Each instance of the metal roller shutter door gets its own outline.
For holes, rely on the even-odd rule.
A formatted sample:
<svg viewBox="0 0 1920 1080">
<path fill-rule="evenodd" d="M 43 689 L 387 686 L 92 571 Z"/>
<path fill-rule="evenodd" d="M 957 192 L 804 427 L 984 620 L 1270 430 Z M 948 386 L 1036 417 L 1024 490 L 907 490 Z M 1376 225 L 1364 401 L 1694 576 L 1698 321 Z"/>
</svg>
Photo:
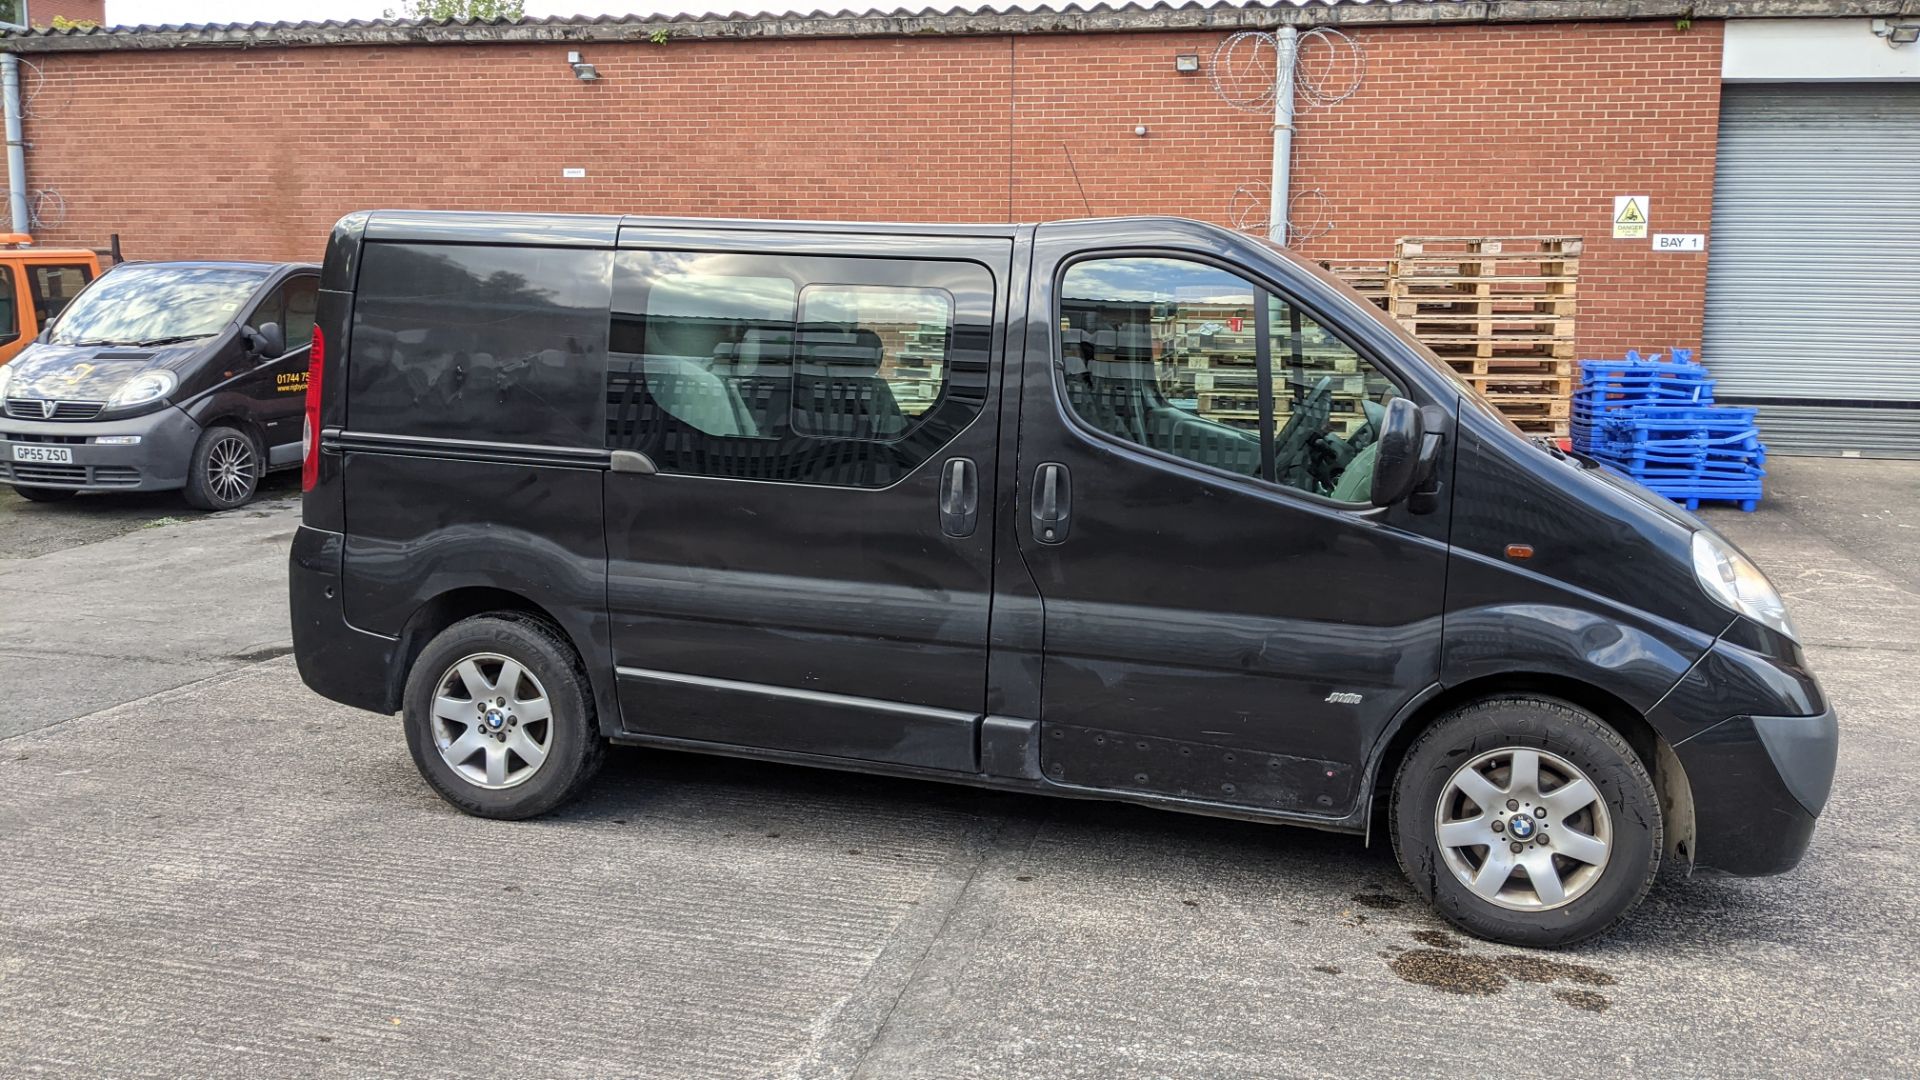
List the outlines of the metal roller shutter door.
<svg viewBox="0 0 1920 1080">
<path fill-rule="evenodd" d="M 1721 400 L 1759 405 L 1762 434 L 1773 452 L 1920 457 L 1920 84 L 1760 84 L 1725 86 L 1722 99 L 1702 358 L 1714 371 Z"/>
</svg>

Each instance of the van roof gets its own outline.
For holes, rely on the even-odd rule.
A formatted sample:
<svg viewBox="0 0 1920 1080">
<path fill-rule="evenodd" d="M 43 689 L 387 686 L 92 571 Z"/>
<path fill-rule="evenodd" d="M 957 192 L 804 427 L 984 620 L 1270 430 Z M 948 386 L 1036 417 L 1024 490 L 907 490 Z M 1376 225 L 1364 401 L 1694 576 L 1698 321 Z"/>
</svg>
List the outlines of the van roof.
<svg viewBox="0 0 1920 1080">
<path fill-rule="evenodd" d="M 487 242 L 555 246 L 615 246 L 622 228 L 664 228 L 713 232 L 826 233 L 882 235 L 1016 238 L 1038 229 L 1100 227 L 1117 233 L 1174 228 L 1226 231 L 1219 226 L 1169 215 L 1051 220 L 1039 223 L 846 221 L 603 214 L 394 210 L 376 210 L 348 216 L 341 225 L 351 229 L 356 221 L 362 223 L 365 240 L 444 242 Z"/>
<path fill-rule="evenodd" d="M 79 256 L 96 259 L 100 256 L 98 252 L 87 248 L 60 246 L 41 247 L 35 245 L 31 235 L 22 233 L 0 233 L 0 258 L 8 255 L 45 256 L 69 258 Z"/>
<path fill-rule="evenodd" d="M 138 260 L 121 264 L 131 266 L 176 266 L 257 270 L 268 272 L 285 267 L 301 268 L 318 271 L 318 264 L 302 262 L 280 262 L 248 260 Z"/>
</svg>

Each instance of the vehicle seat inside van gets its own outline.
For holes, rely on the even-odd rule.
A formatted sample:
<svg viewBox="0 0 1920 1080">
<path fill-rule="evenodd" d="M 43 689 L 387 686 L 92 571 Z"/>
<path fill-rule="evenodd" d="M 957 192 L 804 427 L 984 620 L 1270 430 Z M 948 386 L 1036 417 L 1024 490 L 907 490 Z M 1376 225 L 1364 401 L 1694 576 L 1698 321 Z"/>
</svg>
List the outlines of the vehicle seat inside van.
<svg viewBox="0 0 1920 1080">
<path fill-rule="evenodd" d="M 798 334 L 792 391 L 792 419 L 795 432 L 815 437 L 889 440 L 905 434 L 909 422 L 880 371 L 884 355 L 882 340 L 874 330 L 858 327 L 815 324 L 803 327 Z"/>
<path fill-rule="evenodd" d="M 1132 324 L 1062 337 L 1068 398 L 1075 412 L 1098 429 L 1125 440 L 1157 449 L 1185 459 L 1245 475 L 1259 474 L 1260 453 L 1258 436 L 1196 415 L 1169 402 L 1159 389 L 1151 343 L 1146 326 Z"/>
<path fill-rule="evenodd" d="M 705 434 L 722 436 L 751 437 L 759 433 L 744 403 L 730 383 L 697 361 L 683 356 L 646 354 L 642 362 L 647 393 L 659 407 L 675 418 Z"/>
<path fill-rule="evenodd" d="M 1357 453 L 1340 474 L 1338 480 L 1329 493 L 1330 498 L 1345 502 L 1369 502 L 1371 498 L 1371 484 L 1378 452 L 1378 442 L 1369 444 Z"/>
<path fill-rule="evenodd" d="M 737 345 L 723 344 L 716 349 L 715 371 L 727 378 L 751 422 L 757 437 L 774 438 L 784 434 L 790 423 L 793 358 L 793 334 L 790 329 L 748 328 Z M 723 370 L 720 360 L 720 350 L 728 351 L 728 362 Z"/>
</svg>

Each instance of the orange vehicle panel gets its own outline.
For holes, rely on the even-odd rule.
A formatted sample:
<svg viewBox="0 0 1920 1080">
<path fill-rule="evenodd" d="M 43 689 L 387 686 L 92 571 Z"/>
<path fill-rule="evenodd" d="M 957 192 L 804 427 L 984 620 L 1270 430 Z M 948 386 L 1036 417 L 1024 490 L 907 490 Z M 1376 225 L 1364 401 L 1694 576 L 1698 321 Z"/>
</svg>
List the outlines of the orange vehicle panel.
<svg viewBox="0 0 1920 1080">
<path fill-rule="evenodd" d="M 101 273 L 98 255 L 89 249 L 44 248 L 26 246 L 18 235 L 0 235 L 0 274 L 0 365 L 9 361 L 35 339 L 44 328 L 84 287 Z"/>
</svg>

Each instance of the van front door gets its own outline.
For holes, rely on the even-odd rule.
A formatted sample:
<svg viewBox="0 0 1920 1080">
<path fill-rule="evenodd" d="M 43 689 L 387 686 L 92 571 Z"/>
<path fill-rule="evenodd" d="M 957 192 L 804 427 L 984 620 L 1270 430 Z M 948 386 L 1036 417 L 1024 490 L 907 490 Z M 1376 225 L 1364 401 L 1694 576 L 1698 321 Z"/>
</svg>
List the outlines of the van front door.
<svg viewBox="0 0 1920 1080">
<path fill-rule="evenodd" d="M 975 730 L 984 706 L 998 377 L 1011 239 L 942 238 L 937 258 L 924 257 L 925 241 L 797 234 L 695 234 L 682 230 L 628 228 L 615 261 L 608 397 L 608 443 L 615 465 L 605 482 L 608 601 L 624 728 L 634 734 L 962 771 L 975 770 Z"/>
<path fill-rule="evenodd" d="M 1364 756 L 1396 710 L 1437 676 L 1446 560 L 1444 517 L 1369 505 L 1372 441 L 1386 399 L 1413 391 L 1281 288 L 1206 256 L 1169 253 L 1075 254 L 1059 240 L 1037 245 L 1036 267 L 1066 265 L 1039 286 L 1048 333 L 1029 335 L 1030 364 L 1053 368 L 1053 379 L 1027 379 L 1020 428 L 1020 544 L 1044 603 L 1041 770 L 1051 782 L 1336 818 L 1354 810 Z"/>
</svg>

